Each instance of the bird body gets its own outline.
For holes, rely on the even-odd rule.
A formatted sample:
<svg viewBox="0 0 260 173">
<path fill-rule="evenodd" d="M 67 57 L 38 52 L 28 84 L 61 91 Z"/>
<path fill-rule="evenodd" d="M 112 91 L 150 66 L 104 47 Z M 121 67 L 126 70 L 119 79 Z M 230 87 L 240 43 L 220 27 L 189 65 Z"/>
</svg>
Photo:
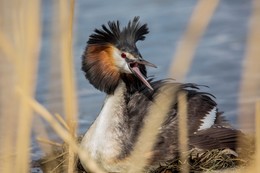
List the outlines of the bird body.
<svg viewBox="0 0 260 173">
<path fill-rule="evenodd" d="M 139 22 L 139 17 L 135 17 L 128 25 L 121 30 L 118 22 L 108 22 L 108 27 L 102 24 L 102 29 L 96 29 L 94 34 L 90 35 L 87 47 L 82 57 L 82 69 L 85 73 L 86 77 L 93 86 L 107 94 L 104 104 L 99 115 L 84 136 L 81 145 L 82 149 L 102 168 L 108 172 L 125 172 L 132 165 L 127 161 L 133 150 L 144 125 L 144 121 L 148 113 L 149 107 L 153 105 L 155 97 L 160 93 L 160 89 L 165 85 L 176 87 L 178 92 L 185 92 L 187 96 L 187 105 L 188 145 L 189 149 L 196 148 L 203 150 L 220 149 L 228 148 L 235 151 L 237 138 L 239 131 L 231 128 L 229 126 L 218 111 L 216 102 L 213 99 L 211 94 L 200 92 L 198 85 L 187 83 L 186 84 L 176 83 L 169 79 L 155 81 L 146 77 L 146 66 L 156 67 L 155 65 L 143 59 L 135 44 L 139 40 L 144 40 L 145 36 L 148 32 L 147 24 L 141 25 Z M 178 103 L 174 103 L 171 107 L 166 119 L 158 130 L 158 134 L 152 151 L 148 153 L 144 153 L 144 158 L 148 160 L 148 166 L 155 166 L 161 163 L 173 160 L 179 156 L 178 135 Z M 168 99 L 172 99 L 177 96 L 168 96 Z M 86 170 L 87 165 L 83 165 Z M 159 106 L 164 106 L 163 103 Z"/>
</svg>

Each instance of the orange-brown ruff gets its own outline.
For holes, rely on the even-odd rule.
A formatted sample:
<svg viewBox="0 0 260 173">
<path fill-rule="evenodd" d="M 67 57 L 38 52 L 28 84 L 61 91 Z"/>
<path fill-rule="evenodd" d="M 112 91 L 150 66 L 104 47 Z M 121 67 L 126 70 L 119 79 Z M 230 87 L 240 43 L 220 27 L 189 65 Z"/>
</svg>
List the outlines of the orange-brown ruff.
<svg viewBox="0 0 260 173">
<path fill-rule="evenodd" d="M 105 81 L 104 80 L 108 83 L 107 86 L 113 88 L 117 86 L 120 78 L 120 73 L 118 68 L 116 68 L 114 60 L 111 58 L 112 50 L 112 45 L 92 45 L 88 47 L 86 54 L 87 58 L 84 63 L 93 65 L 90 67 L 89 72 L 90 70 L 89 75 L 90 74 L 88 78 L 93 78 L 99 81 L 96 81 L 98 86 L 103 84 L 101 83 Z M 96 78 L 96 73 L 98 73 L 99 78 Z M 107 88 L 108 91 L 111 88 Z M 94 72 L 92 74 L 91 70 L 92 71 Z"/>
<path fill-rule="evenodd" d="M 97 118 L 86 133 L 81 143 L 82 148 L 98 165 L 101 168 L 108 172 L 127 172 L 131 163 L 127 163 L 127 159 L 131 154 L 144 123 L 144 119 L 147 115 L 150 106 L 153 104 L 153 100 L 162 86 L 166 84 L 173 87 L 178 87 L 178 91 L 185 92 L 187 96 L 187 115 L 188 135 L 189 141 L 188 145 L 189 149 L 195 148 L 204 151 L 215 149 L 227 149 L 236 150 L 237 138 L 241 133 L 237 130 L 230 127 L 226 122 L 218 111 L 217 105 L 211 94 L 199 91 L 198 85 L 189 83 L 183 84 L 179 83 L 175 83 L 171 80 L 161 80 L 157 81 L 146 78 L 146 66 L 156 66 L 143 59 L 139 51 L 136 46 L 136 42 L 145 39 L 145 35 L 149 32 L 146 24 L 140 24 L 139 17 L 135 17 L 129 24 L 121 29 L 118 22 L 108 22 L 108 26 L 102 25 L 102 29 L 95 29 L 94 33 L 90 36 L 84 53 L 82 57 L 82 68 L 86 77 L 93 86 L 107 94 L 104 104 Z M 164 162 L 172 161 L 179 157 L 178 134 L 178 103 L 171 105 L 171 109 L 161 127 L 153 149 L 149 158 L 149 166 L 155 167 Z M 168 99 L 175 97 L 175 95 L 169 96 Z M 88 166 L 83 165 L 86 170 Z M 162 102 L 160 106 L 164 106 Z"/>
</svg>

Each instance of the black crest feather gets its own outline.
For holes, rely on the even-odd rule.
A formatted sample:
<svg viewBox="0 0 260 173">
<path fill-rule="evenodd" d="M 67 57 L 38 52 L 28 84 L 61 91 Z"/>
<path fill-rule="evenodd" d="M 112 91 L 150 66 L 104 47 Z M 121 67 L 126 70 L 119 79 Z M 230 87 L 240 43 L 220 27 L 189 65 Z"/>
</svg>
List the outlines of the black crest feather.
<svg viewBox="0 0 260 173">
<path fill-rule="evenodd" d="M 95 33 L 91 35 L 87 43 L 90 44 L 112 44 L 119 48 L 123 47 L 123 45 L 128 44 L 126 45 L 134 46 L 137 41 L 145 39 L 145 35 L 149 33 L 148 29 L 147 24 L 141 24 L 139 21 L 139 17 L 134 17 L 134 19 L 133 20 L 128 22 L 128 25 L 121 30 L 119 21 L 109 21 L 107 25 L 102 25 L 102 29 L 95 29 L 94 31 Z"/>
</svg>

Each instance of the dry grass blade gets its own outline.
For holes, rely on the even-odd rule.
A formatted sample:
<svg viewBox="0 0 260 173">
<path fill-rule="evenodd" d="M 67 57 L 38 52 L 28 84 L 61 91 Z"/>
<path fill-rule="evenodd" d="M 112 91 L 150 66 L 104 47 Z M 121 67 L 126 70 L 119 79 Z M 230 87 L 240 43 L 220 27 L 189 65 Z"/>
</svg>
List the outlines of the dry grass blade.
<svg viewBox="0 0 260 173">
<path fill-rule="evenodd" d="M 189 165 L 187 161 L 188 145 L 188 135 L 187 128 L 188 130 L 187 123 L 187 119 L 188 121 L 187 114 L 187 101 L 186 94 L 183 92 L 181 92 L 179 93 L 178 94 L 179 113 L 178 120 L 179 143 L 180 153 L 180 161 L 182 162 L 180 170 L 184 173 L 188 173 L 189 171 Z"/>
<path fill-rule="evenodd" d="M 60 162 L 55 168 L 50 171 L 50 172 L 54 172 L 62 166 L 67 160 L 64 160 Z M 69 172 L 68 170 L 70 169 L 66 170 Z M 73 170 L 73 172 L 74 172 L 74 171 Z"/>
<path fill-rule="evenodd" d="M 259 142 L 260 138 L 260 118 L 259 120 L 260 115 L 259 104 L 260 92 L 259 87 L 260 89 L 260 63 L 259 59 L 260 51 L 259 47 L 260 41 L 260 12 L 259 14 L 260 6 L 260 0 L 254 0 L 252 4 L 252 11 L 250 21 L 250 28 L 248 34 L 248 40 L 245 58 L 244 67 L 242 75 L 242 78 L 240 86 L 239 105 L 239 122 L 240 126 L 243 131 L 252 132 L 255 130 L 255 145 L 256 149 L 255 158 L 254 164 L 245 171 L 250 172 L 260 172 L 260 168 L 259 164 L 260 160 L 260 146 Z M 242 138 L 240 143 L 243 143 Z"/>
<path fill-rule="evenodd" d="M 240 86 L 239 107 L 240 114 L 239 119 L 240 125 L 243 131 L 253 132 L 254 130 L 255 120 L 254 116 L 255 116 L 254 110 L 255 101 L 260 98 L 260 89 L 259 91 L 260 85 L 260 59 L 259 61 L 260 51 L 259 47 L 260 41 L 260 0 L 254 0 L 252 4 L 252 12 L 250 20 L 250 26 L 248 34 L 248 41 L 247 45 L 243 72 L 242 74 L 242 78 Z"/>
<path fill-rule="evenodd" d="M 45 161 L 40 162 L 43 164 L 45 164 L 54 160 L 57 160 L 67 154 L 67 152 L 61 152 L 63 153 L 59 153 L 59 154 L 44 160 Z"/>
<path fill-rule="evenodd" d="M 3 32 L 4 31 L 0 30 L 0 44 L 1 52 L 5 55 L 2 57 L 7 58 L 8 58 L 9 61 L 13 63 L 14 63 L 17 58 L 19 58 L 19 56 L 16 51 L 11 51 L 15 49 L 10 41 Z"/>
<path fill-rule="evenodd" d="M 29 150 L 30 146 L 31 131 L 33 114 L 32 110 L 24 100 L 16 95 L 15 96 L 14 88 L 18 86 L 30 97 L 34 97 L 38 60 L 38 54 L 40 38 L 40 1 L 30 1 L 26 3 L 22 3 L 17 0 L 12 1 L 1 1 L 1 28 L 0 35 L 1 55 L 4 54 L 5 60 L 9 60 L 1 64 L 4 69 L 7 68 L 11 69 L 10 73 L 6 74 L 7 76 L 6 91 L 11 95 L 5 98 L 5 102 L 10 102 L 10 106 L 3 109 L 14 109 L 9 111 L 5 110 L 5 111 L 10 113 L 11 118 L 4 119 L 1 125 L 5 126 L 5 140 L 3 148 L 5 148 L 6 152 L 16 153 L 15 158 L 9 159 L 4 163 L 3 172 L 16 172 L 25 173 L 29 172 L 30 154 Z"/>
<path fill-rule="evenodd" d="M 57 11 L 56 15 L 59 22 L 57 27 L 59 32 L 56 32 L 57 39 L 58 45 L 58 56 L 60 57 L 61 67 L 61 71 L 63 103 L 63 108 L 65 116 L 67 126 L 71 135 L 76 137 L 77 121 L 77 107 L 76 92 L 75 94 L 76 89 L 74 75 L 74 65 L 72 53 L 73 24 L 74 14 L 74 0 L 58 0 L 56 3 Z M 72 150 L 69 145 L 68 149 L 69 151 L 68 158 L 69 156 L 68 163 L 68 172 L 73 172 L 75 165 L 74 154 Z"/>
<path fill-rule="evenodd" d="M 74 75 L 74 64 L 72 54 L 72 43 L 73 21 L 74 11 L 73 9 L 74 5 L 74 1 L 73 0 L 69 3 L 68 1 L 59 0 L 58 6 L 59 12 L 60 22 L 59 31 L 61 31 L 59 37 L 60 48 L 59 51 L 60 51 L 62 78 L 62 89 L 64 101 L 64 112 L 66 116 L 66 120 L 69 127 L 74 127 L 74 129 L 69 129 L 72 130 L 74 134 L 75 132 L 76 127 L 75 125 L 77 118 L 77 106 L 76 95 L 75 91 L 76 91 Z"/>
<path fill-rule="evenodd" d="M 28 97 L 22 90 L 18 88 L 17 91 L 21 97 L 23 97 L 32 108 L 43 118 L 52 126 L 55 131 L 66 143 L 70 144 L 74 151 L 77 151 L 78 149 L 77 145 L 74 139 L 59 123 L 44 107 L 32 98 Z"/>
<path fill-rule="evenodd" d="M 68 130 L 70 129 L 70 128 L 66 122 L 64 120 L 59 114 L 55 114 L 55 116 L 60 123 Z"/>
<path fill-rule="evenodd" d="M 257 163 L 259 164 L 256 164 L 256 168 L 255 172 L 260 172 L 260 163 L 259 165 L 260 161 L 260 102 L 259 100 L 256 104 L 256 118 L 255 120 L 256 132 L 255 136 L 256 140 L 256 154 L 255 154 L 256 156 L 255 163 Z"/>
<path fill-rule="evenodd" d="M 210 21 L 211 17 L 214 13 L 214 11 L 216 8 L 219 2 L 219 0 L 200 0 L 197 5 L 193 12 L 192 16 L 186 31 L 179 44 L 176 51 L 175 55 L 174 55 L 172 64 L 170 67 L 170 77 L 171 77 L 178 80 L 179 81 L 184 80 L 192 62 L 192 59 L 199 41 L 201 37 L 205 31 L 207 26 Z"/>
<path fill-rule="evenodd" d="M 62 144 L 52 141 L 48 140 L 50 139 L 46 139 L 38 137 L 37 136 L 37 141 L 40 142 L 51 145 L 58 147 L 61 147 L 62 145 Z"/>
</svg>

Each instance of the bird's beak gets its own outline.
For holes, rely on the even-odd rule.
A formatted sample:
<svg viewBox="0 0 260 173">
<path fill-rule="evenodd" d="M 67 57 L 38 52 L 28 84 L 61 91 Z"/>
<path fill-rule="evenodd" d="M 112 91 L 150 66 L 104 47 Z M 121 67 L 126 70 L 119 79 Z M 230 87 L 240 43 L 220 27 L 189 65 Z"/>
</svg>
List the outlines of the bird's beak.
<svg viewBox="0 0 260 173">
<path fill-rule="evenodd" d="M 138 66 L 140 66 L 137 64 L 140 64 L 156 68 L 158 67 L 153 64 L 147 61 L 142 59 L 138 59 L 138 60 L 128 62 L 130 70 L 146 85 L 149 89 L 153 90 L 152 86 L 150 84 L 146 79 L 146 78 L 141 72 Z"/>
<path fill-rule="evenodd" d="M 137 60 L 136 62 L 139 64 L 141 64 L 152 67 L 157 68 L 157 66 L 147 61 L 142 59 L 143 60 Z"/>
</svg>

